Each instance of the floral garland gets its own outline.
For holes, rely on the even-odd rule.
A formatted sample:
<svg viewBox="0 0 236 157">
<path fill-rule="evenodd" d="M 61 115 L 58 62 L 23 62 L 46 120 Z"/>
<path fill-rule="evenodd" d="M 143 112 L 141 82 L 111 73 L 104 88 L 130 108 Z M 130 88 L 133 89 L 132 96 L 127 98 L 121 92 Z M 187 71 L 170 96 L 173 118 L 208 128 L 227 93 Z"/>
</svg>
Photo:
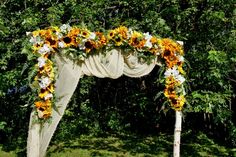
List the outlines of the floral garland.
<svg viewBox="0 0 236 157">
<path fill-rule="evenodd" d="M 54 54 L 68 48 L 73 48 L 77 50 L 75 54 L 73 54 L 77 60 L 82 61 L 89 55 L 100 49 L 104 49 L 108 50 L 115 47 L 119 47 L 125 50 L 132 50 L 137 52 L 143 56 L 160 57 L 164 59 L 166 70 L 164 74 L 165 76 L 165 87 L 164 94 L 167 98 L 172 108 L 176 110 L 181 110 L 185 102 L 183 83 L 185 81 L 184 72 L 182 68 L 184 60 L 182 47 L 178 43 L 166 38 L 162 39 L 158 38 L 147 33 L 141 33 L 125 27 L 121 26 L 115 29 L 107 31 L 106 33 L 98 32 L 92 32 L 85 28 L 74 27 L 64 24 L 60 27 L 51 27 L 47 29 L 39 30 L 29 33 L 31 46 L 33 52 L 37 57 L 38 64 L 36 64 L 37 74 L 34 79 L 38 87 L 38 97 L 34 104 L 37 111 L 37 114 L 40 119 L 46 119 L 51 117 L 54 94 L 55 73 L 54 64 L 52 61 Z"/>
</svg>

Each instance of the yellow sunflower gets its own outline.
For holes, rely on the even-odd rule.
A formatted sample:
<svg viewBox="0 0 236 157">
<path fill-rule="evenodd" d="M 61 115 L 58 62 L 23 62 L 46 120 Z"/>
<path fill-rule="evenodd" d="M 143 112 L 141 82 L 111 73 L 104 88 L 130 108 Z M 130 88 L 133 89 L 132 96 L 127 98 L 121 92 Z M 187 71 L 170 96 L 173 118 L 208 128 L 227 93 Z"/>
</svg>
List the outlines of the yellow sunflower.
<svg viewBox="0 0 236 157">
<path fill-rule="evenodd" d="M 174 84 L 170 85 L 167 85 L 164 91 L 165 98 L 166 97 L 174 97 L 176 95 L 175 88 Z"/>
<path fill-rule="evenodd" d="M 58 46 L 58 40 L 55 38 L 46 38 L 45 43 L 49 45 L 53 48 L 57 48 Z"/>
<path fill-rule="evenodd" d="M 80 35 L 81 30 L 79 28 L 73 27 L 75 28 L 72 28 L 68 34 L 68 36 L 72 37 L 73 35 L 74 37 L 78 36 L 79 33 Z M 86 37 L 86 34 L 85 35 Z"/>
<path fill-rule="evenodd" d="M 75 44 L 75 42 L 73 38 L 74 37 L 66 36 L 61 40 L 64 42 L 65 47 L 70 47 L 70 46 Z"/>
<path fill-rule="evenodd" d="M 82 37 L 87 38 L 90 36 L 90 32 L 88 30 L 84 29 L 85 30 L 81 30 L 81 32 L 80 32 Z"/>
<path fill-rule="evenodd" d="M 85 45 L 84 43 L 86 53 L 88 53 L 93 49 L 95 48 L 95 42 L 89 40 L 85 42 Z"/>
<path fill-rule="evenodd" d="M 140 42 L 142 38 L 142 34 L 138 32 L 134 31 L 133 34 L 132 34 L 130 39 L 129 42 L 130 45 L 135 47 L 140 46 Z M 143 46 L 145 44 L 144 42 Z"/>
<path fill-rule="evenodd" d="M 170 101 L 171 105 L 172 108 L 178 111 L 182 110 L 183 105 L 184 105 L 186 100 L 184 96 L 182 95 L 178 97 L 170 97 Z"/>
<path fill-rule="evenodd" d="M 39 49 L 44 45 L 42 44 L 37 44 L 39 43 L 35 44 L 34 44 L 32 48 L 33 48 L 33 53 L 37 53 Z"/>
<path fill-rule="evenodd" d="M 39 74 L 48 74 L 46 75 L 50 76 L 51 70 L 52 72 L 53 66 L 52 67 L 53 63 L 53 62 L 48 59 L 47 58 L 46 63 L 42 68 L 39 68 Z"/>
<path fill-rule="evenodd" d="M 107 41 L 106 37 L 100 32 L 95 32 L 95 33 L 99 40 L 98 41 L 96 45 L 96 48 L 102 47 L 102 46 L 106 45 Z"/>
<path fill-rule="evenodd" d="M 110 30 L 107 35 L 107 37 L 109 40 L 114 38 L 115 34 L 116 34 L 115 30 Z"/>
<path fill-rule="evenodd" d="M 42 99 L 51 92 L 47 91 L 49 90 L 41 89 L 40 94 L 39 92 L 39 97 Z"/>
<path fill-rule="evenodd" d="M 128 28 L 124 26 L 122 26 L 118 27 L 116 30 L 115 28 L 115 32 L 116 32 L 121 35 L 123 39 L 127 39 L 128 35 L 127 37 L 128 29 Z"/>
<path fill-rule="evenodd" d="M 118 46 L 122 45 L 123 42 L 123 38 L 121 36 L 117 36 L 112 40 L 114 41 L 116 46 Z"/>
<path fill-rule="evenodd" d="M 158 43 L 158 39 L 156 37 L 152 37 L 150 40 L 151 43 L 154 44 Z"/>
</svg>

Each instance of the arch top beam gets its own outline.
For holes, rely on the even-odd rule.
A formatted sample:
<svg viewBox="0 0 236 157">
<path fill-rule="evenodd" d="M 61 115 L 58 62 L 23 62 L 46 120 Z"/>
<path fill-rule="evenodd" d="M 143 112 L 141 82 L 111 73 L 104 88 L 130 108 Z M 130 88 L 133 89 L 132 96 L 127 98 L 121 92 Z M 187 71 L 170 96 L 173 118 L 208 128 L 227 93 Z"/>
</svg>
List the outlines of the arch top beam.
<svg viewBox="0 0 236 157">
<path fill-rule="evenodd" d="M 185 102 L 183 84 L 185 80 L 184 75 L 185 73 L 183 69 L 184 57 L 183 58 L 184 53 L 182 47 L 182 43 L 166 38 L 162 38 L 152 35 L 148 32 L 144 33 L 133 30 L 123 26 L 103 32 L 93 32 L 85 28 L 73 26 L 73 27 L 67 24 L 64 24 L 59 27 L 52 27 L 26 33 L 30 38 L 27 47 L 30 53 L 34 55 L 38 62 L 35 67 L 37 73 L 34 80 L 34 84 L 36 84 L 38 89 L 37 98 L 35 101 L 34 105 L 40 119 L 47 119 L 51 117 L 51 112 L 53 103 L 55 83 L 55 76 L 57 72 L 55 69 L 54 59 L 55 53 L 66 57 L 74 61 L 79 64 L 86 62 L 89 56 L 98 54 L 98 53 L 107 55 L 106 52 L 117 48 L 121 49 L 124 56 L 127 56 L 131 54 L 136 56 L 139 62 L 144 62 L 149 64 L 156 60 L 166 68 L 164 75 L 166 87 L 164 93 L 171 107 L 176 110 L 181 110 Z"/>
</svg>

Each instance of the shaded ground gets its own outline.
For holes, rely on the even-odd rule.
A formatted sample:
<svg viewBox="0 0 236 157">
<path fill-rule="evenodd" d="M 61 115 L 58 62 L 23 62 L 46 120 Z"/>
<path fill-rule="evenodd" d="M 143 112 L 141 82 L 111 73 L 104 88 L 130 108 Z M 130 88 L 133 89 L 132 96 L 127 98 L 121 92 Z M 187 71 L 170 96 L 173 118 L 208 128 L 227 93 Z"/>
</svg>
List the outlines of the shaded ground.
<svg viewBox="0 0 236 157">
<path fill-rule="evenodd" d="M 121 136 L 97 137 L 87 136 L 82 136 L 78 139 L 75 139 L 71 141 L 60 142 L 56 144 L 52 144 L 48 150 L 47 157 L 172 157 L 172 146 L 173 136 L 163 134 L 156 137 L 145 137 L 129 136 L 125 135 Z M 185 134 L 182 135 L 181 153 L 181 157 L 187 157 L 191 156 L 196 157 L 236 157 L 236 148 L 227 148 L 218 144 L 214 143 L 214 141 L 210 139 L 205 135 L 201 133 L 197 135 Z M 0 151 L 0 157 L 9 157 L 24 156 L 22 152 L 18 151 L 5 153 L 7 152 Z"/>
</svg>

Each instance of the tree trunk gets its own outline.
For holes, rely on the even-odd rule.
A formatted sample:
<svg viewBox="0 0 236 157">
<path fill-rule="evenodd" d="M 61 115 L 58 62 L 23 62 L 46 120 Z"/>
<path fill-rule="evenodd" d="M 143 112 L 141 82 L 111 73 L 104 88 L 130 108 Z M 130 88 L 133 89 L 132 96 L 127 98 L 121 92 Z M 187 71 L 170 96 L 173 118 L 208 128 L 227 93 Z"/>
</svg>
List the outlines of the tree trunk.
<svg viewBox="0 0 236 157">
<path fill-rule="evenodd" d="M 181 132 L 182 116 L 182 112 L 180 111 L 176 111 L 176 120 L 175 125 L 174 136 L 174 140 L 173 157 L 180 157 L 180 138 Z"/>
</svg>

